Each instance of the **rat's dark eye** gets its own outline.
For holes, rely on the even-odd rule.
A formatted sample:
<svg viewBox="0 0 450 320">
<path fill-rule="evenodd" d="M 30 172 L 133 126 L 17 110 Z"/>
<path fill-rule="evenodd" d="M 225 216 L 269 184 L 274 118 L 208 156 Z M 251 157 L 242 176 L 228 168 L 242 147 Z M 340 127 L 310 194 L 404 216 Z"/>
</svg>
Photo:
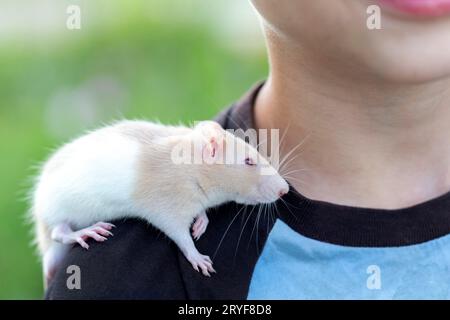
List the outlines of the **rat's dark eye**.
<svg viewBox="0 0 450 320">
<path fill-rule="evenodd" d="M 257 164 L 252 160 L 254 159 L 252 159 L 248 157 L 248 158 L 245 159 L 245 164 L 249 166 L 254 166 Z"/>
</svg>

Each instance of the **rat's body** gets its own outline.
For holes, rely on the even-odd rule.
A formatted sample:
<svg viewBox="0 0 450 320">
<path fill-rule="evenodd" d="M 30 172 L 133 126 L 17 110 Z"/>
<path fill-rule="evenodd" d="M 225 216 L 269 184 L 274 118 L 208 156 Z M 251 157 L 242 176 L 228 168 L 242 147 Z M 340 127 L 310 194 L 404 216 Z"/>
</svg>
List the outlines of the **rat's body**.
<svg viewBox="0 0 450 320">
<path fill-rule="evenodd" d="M 190 225 L 195 220 L 192 235 L 198 239 L 205 230 L 208 222 L 205 210 L 228 201 L 271 202 L 287 191 L 287 183 L 277 174 L 271 179 L 279 184 L 268 193 L 265 186 L 263 195 L 260 185 L 253 187 L 232 187 L 233 180 L 243 178 L 241 170 L 256 170 L 241 164 L 239 167 L 220 164 L 178 164 L 173 162 L 172 152 L 179 143 L 201 142 L 200 157 L 218 157 L 218 140 L 231 136 L 212 122 L 205 122 L 194 128 L 166 126 L 142 121 L 124 121 L 115 125 L 106 127 L 88 134 L 66 145 L 53 155 L 44 167 L 34 193 L 32 213 L 36 223 L 39 248 L 43 257 L 44 271 L 47 280 L 51 278 L 70 244 L 78 243 L 87 249 L 87 237 L 102 242 L 111 234 L 112 225 L 104 222 L 127 217 L 136 217 L 144 219 L 162 231 L 175 242 L 196 270 L 200 269 L 205 276 L 214 271 L 211 260 L 197 251 L 190 233 Z M 247 145 L 240 139 L 232 138 L 240 144 Z M 251 150 L 254 157 L 260 157 L 256 151 Z M 255 180 L 245 183 L 257 183 L 259 178 Z M 255 177 L 256 171 L 248 173 Z"/>
</svg>

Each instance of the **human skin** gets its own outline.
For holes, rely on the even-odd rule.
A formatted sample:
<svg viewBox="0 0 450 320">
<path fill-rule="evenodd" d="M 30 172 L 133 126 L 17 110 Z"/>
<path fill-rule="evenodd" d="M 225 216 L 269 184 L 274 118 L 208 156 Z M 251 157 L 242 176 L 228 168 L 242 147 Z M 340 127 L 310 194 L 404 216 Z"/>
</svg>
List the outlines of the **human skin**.
<svg viewBox="0 0 450 320">
<path fill-rule="evenodd" d="M 367 7 L 380 2 L 372 0 L 251 0 L 260 15 L 267 41 L 270 63 L 270 75 L 256 101 L 255 118 L 257 127 L 286 131 L 280 154 L 285 154 L 305 138 L 305 142 L 283 171 L 289 171 L 288 179 L 295 188 L 308 198 L 352 206 L 391 209 L 397 209 L 417 204 L 446 193 L 450 187 L 450 15 L 427 17 L 403 14 L 382 5 L 382 30 L 370 30 L 366 27 Z"/>
</svg>

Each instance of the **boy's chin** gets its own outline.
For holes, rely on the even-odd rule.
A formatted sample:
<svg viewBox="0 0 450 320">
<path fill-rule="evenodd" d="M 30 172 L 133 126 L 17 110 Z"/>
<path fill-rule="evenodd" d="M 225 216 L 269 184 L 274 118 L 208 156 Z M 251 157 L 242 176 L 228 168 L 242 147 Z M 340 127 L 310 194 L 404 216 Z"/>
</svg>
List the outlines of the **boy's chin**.
<svg viewBox="0 0 450 320">
<path fill-rule="evenodd" d="M 400 44 L 387 46 L 386 48 L 376 48 L 371 52 L 367 52 L 364 56 L 364 61 L 362 63 L 366 64 L 365 69 L 370 71 L 374 78 L 387 84 L 410 85 L 417 85 L 424 84 L 448 78 L 450 78 L 450 41 L 447 50 L 448 54 L 433 48 L 419 47 L 409 48 Z"/>
<path fill-rule="evenodd" d="M 366 32 L 367 42 L 367 46 L 361 47 L 352 53 L 364 60 L 361 62 L 380 78 L 388 82 L 411 84 L 420 84 L 434 81 L 450 77 L 450 23 L 437 26 L 429 26 L 422 24 L 413 28 L 404 24 L 398 25 L 390 25 L 386 22 L 385 30 L 374 30 Z"/>
<path fill-rule="evenodd" d="M 387 84 L 410 85 L 417 85 L 426 84 L 441 80 L 450 79 L 450 66 L 440 65 L 427 65 L 423 62 L 420 62 L 408 64 L 401 61 L 399 61 L 389 68 L 390 64 L 386 64 L 383 68 L 379 68 L 375 70 L 376 76 Z"/>
</svg>

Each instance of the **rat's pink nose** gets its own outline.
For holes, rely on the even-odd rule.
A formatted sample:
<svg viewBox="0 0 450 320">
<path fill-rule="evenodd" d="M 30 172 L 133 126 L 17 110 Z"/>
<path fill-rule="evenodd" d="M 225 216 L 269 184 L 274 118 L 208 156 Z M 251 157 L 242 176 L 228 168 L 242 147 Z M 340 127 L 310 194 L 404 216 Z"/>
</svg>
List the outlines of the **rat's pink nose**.
<svg viewBox="0 0 450 320">
<path fill-rule="evenodd" d="M 285 189 L 281 189 L 278 194 L 278 195 L 280 198 L 287 194 L 289 191 L 289 189 L 287 188 L 283 188 Z"/>
</svg>

